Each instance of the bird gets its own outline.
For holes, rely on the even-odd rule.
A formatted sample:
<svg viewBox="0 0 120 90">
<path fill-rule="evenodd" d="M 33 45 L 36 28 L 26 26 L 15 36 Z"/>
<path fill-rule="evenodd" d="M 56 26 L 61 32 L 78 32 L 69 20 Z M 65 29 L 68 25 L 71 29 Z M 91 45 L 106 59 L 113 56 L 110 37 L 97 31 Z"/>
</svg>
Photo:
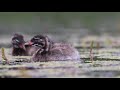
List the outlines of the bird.
<svg viewBox="0 0 120 90">
<path fill-rule="evenodd" d="M 74 60 L 80 60 L 80 55 L 77 49 L 70 44 L 65 42 L 55 42 L 48 37 L 47 35 L 43 35 L 39 34 L 40 35 L 36 35 L 30 40 L 28 45 L 36 47 L 38 47 L 38 49 L 36 49 L 35 54 L 34 52 L 31 58 L 33 61 L 37 62 L 41 61 L 39 62 L 46 61 L 59 61 Z"/>
<path fill-rule="evenodd" d="M 12 56 L 32 56 L 35 51 L 36 49 L 37 51 L 37 47 L 34 47 L 30 45 L 24 40 L 24 36 L 21 34 L 15 33 L 13 36 L 11 41 L 12 45 Z"/>
</svg>

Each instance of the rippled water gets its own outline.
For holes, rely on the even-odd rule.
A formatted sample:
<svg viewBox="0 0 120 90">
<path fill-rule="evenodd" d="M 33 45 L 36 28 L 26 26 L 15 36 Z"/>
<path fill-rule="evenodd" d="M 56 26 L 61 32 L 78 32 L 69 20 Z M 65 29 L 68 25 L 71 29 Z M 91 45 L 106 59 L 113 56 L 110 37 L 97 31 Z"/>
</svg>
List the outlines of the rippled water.
<svg viewBox="0 0 120 90">
<path fill-rule="evenodd" d="M 0 77 L 31 77 L 35 78 L 39 77 L 43 78 L 52 77 L 71 77 L 78 78 L 76 77 L 87 78 L 95 78 L 100 77 L 98 78 L 104 77 L 102 78 L 112 77 L 119 78 L 120 76 L 120 35 L 119 37 L 120 31 L 120 13 L 118 12 L 64 12 L 59 12 L 61 13 L 53 12 L 49 12 L 21 13 L 11 13 L 5 12 L 7 13 L 0 13 L 0 47 L 4 47 L 6 55 L 10 62 L 9 65 L 4 62 L 1 56 L 1 51 L 0 54 Z M 31 39 L 30 38 L 37 34 L 46 34 L 52 39 L 55 41 L 67 42 L 72 44 L 79 51 L 81 56 L 81 60 L 80 62 L 72 61 L 63 61 L 39 62 L 35 63 L 31 62 L 29 62 L 30 57 L 13 57 L 10 55 L 11 49 L 11 40 L 12 34 L 18 32 L 24 34 L 25 38 L 26 41 Z M 94 41 L 93 47 L 92 50 L 93 61 L 91 61 L 90 56 L 90 50 L 91 42 Z"/>
<path fill-rule="evenodd" d="M 55 39 L 61 41 L 63 40 L 70 43 L 74 45 L 76 49 L 78 49 L 79 52 L 81 56 L 81 61 L 58 61 L 44 62 L 40 62 L 34 63 L 29 61 L 30 57 L 23 57 L 25 56 L 17 57 L 12 57 L 10 54 L 11 48 L 8 48 L 6 44 L 6 46 L 5 51 L 6 55 L 9 60 L 9 65 L 5 64 L 5 63 L 1 57 L 0 58 L 0 77 L 23 77 L 28 77 L 39 78 L 37 77 L 46 78 L 52 77 L 54 78 L 59 77 L 63 78 L 68 77 L 68 78 L 72 77 L 76 78 L 80 77 L 81 78 L 104 78 L 113 77 L 118 78 L 120 75 L 120 49 L 119 51 L 120 44 L 119 39 L 120 37 L 102 36 L 89 36 L 82 38 L 78 35 L 74 35 L 74 34 L 72 35 L 64 36 L 60 38 L 60 36 L 57 36 L 57 38 Z M 94 41 L 94 45 L 92 51 L 93 61 L 91 61 L 90 56 L 90 51 L 91 41 Z M 51 34 L 51 38 L 56 36 L 53 35 L 53 37 Z M 10 43 L 9 39 L 8 42 Z M 32 36 L 28 37 L 29 38 Z M 99 47 L 98 45 L 99 42 Z M 0 54 L 1 56 L 1 51 Z M 3 47 L 5 47 L 4 45 Z"/>
</svg>

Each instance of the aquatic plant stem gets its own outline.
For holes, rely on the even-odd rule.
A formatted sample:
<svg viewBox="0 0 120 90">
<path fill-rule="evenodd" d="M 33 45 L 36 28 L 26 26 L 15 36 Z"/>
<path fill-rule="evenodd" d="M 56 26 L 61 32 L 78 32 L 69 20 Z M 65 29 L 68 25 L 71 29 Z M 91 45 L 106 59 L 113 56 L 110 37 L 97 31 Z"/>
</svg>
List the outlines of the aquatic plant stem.
<svg viewBox="0 0 120 90">
<path fill-rule="evenodd" d="M 92 62 L 93 64 L 93 52 L 92 54 L 93 46 L 94 42 L 92 40 L 90 48 L 90 59 Z"/>
<path fill-rule="evenodd" d="M 2 59 L 6 61 L 6 63 L 10 63 L 9 62 L 5 55 L 5 51 L 4 48 L 1 48 L 2 58 Z"/>
</svg>

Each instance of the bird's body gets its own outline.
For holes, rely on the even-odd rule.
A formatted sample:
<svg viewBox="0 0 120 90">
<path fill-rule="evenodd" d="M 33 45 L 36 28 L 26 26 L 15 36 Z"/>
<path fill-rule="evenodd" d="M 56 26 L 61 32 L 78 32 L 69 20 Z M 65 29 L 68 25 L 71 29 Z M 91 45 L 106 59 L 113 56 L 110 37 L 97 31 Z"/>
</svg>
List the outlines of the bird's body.
<svg viewBox="0 0 120 90">
<path fill-rule="evenodd" d="M 34 61 L 59 61 L 63 60 L 61 61 L 68 60 L 80 60 L 80 56 L 79 53 L 76 48 L 75 48 L 71 45 L 67 43 L 63 43 L 59 42 L 55 43 L 57 42 L 53 42 L 46 36 L 40 35 L 36 35 L 36 36 L 31 39 L 31 40 L 34 46 L 35 43 L 37 47 L 38 45 L 39 49 L 33 54 L 32 59 Z"/>
<path fill-rule="evenodd" d="M 26 42 L 24 40 L 23 36 L 19 34 L 15 34 L 12 39 L 12 43 L 13 47 L 12 54 L 14 56 L 32 56 L 31 60 L 32 59 L 34 61 L 57 61 L 72 60 L 80 60 L 80 56 L 79 53 L 76 48 L 75 48 L 71 45 L 67 43 L 59 42 L 54 42 L 46 36 L 42 35 L 37 35 L 33 37 L 30 41 Z"/>
<path fill-rule="evenodd" d="M 32 56 L 33 61 L 58 61 L 73 60 L 80 60 L 80 56 L 78 51 L 72 46 L 70 44 L 62 43 L 54 43 L 53 45 L 47 53 L 41 53 L 42 50 L 40 49 L 37 51 L 36 52 L 33 56 L 33 58 Z"/>
</svg>

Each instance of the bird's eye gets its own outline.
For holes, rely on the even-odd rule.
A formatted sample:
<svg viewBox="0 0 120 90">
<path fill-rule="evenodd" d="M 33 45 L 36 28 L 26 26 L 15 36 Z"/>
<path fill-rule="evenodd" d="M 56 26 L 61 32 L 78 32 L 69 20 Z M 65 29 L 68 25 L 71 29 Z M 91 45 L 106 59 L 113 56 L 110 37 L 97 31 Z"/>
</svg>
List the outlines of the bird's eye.
<svg viewBox="0 0 120 90">
<path fill-rule="evenodd" d="M 39 39 L 38 42 L 43 42 L 43 40 L 41 39 Z"/>
<path fill-rule="evenodd" d="M 16 39 L 15 41 L 19 43 L 20 41 Z"/>
<path fill-rule="evenodd" d="M 16 40 L 12 40 L 12 43 L 16 43 Z"/>
<path fill-rule="evenodd" d="M 42 39 L 38 40 L 42 42 L 44 40 Z"/>
</svg>

